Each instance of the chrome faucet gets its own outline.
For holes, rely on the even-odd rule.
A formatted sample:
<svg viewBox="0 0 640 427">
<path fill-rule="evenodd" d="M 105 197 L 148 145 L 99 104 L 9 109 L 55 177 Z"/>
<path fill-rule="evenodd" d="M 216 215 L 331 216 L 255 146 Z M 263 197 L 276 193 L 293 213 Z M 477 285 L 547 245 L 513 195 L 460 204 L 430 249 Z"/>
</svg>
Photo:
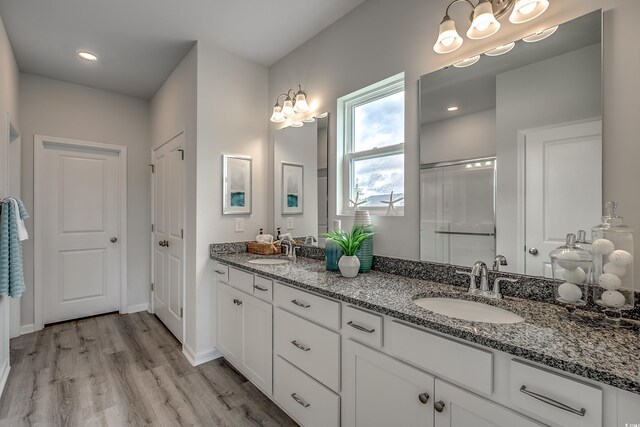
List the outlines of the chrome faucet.
<svg viewBox="0 0 640 427">
<path fill-rule="evenodd" d="M 289 257 L 291 256 L 291 252 L 292 244 L 290 241 L 282 241 L 281 244 L 281 246 L 285 247 L 285 256 Z"/>
<path fill-rule="evenodd" d="M 315 243 L 317 243 L 317 238 L 316 240 L 315 236 L 309 236 L 304 239 L 304 244 L 307 245 L 312 245 Z"/>
<path fill-rule="evenodd" d="M 497 255 L 494 260 L 492 271 L 499 271 L 501 265 L 502 266 L 507 266 L 508 264 L 506 257 L 502 255 Z"/>
<path fill-rule="evenodd" d="M 456 273 L 466 275 L 470 277 L 470 281 L 469 294 L 496 299 L 502 299 L 502 295 L 500 291 L 500 283 L 505 282 L 516 283 L 517 279 L 502 277 L 496 278 L 494 281 L 493 289 L 490 289 L 488 278 L 488 272 L 486 264 L 481 261 L 477 261 L 472 267 L 471 272 L 461 271 L 456 271 Z M 480 277 L 480 289 L 477 288 L 476 278 Z M 498 257 L 495 258 L 499 262 Z"/>
<path fill-rule="evenodd" d="M 480 294 L 484 296 L 489 292 L 488 276 L 488 272 L 487 267 L 485 263 L 481 261 L 477 261 L 472 267 L 471 274 L 476 278 L 480 277 L 481 281 L 480 286 Z"/>
</svg>

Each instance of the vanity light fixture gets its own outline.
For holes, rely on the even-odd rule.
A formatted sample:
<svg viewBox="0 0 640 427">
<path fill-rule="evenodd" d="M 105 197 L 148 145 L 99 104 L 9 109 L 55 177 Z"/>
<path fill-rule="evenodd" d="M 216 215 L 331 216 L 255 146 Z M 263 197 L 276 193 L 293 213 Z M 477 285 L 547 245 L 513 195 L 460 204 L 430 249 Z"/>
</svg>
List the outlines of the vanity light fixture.
<svg viewBox="0 0 640 427">
<path fill-rule="evenodd" d="M 558 28 L 558 26 L 554 26 L 541 31 L 530 35 L 522 39 L 524 42 L 531 43 L 540 41 L 545 39 L 554 34 Z"/>
<path fill-rule="evenodd" d="M 452 112 L 454 112 L 458 110 L 460 108 L 456 106 L 452 106 L 447 108 L 447 111 Z"/>
<path fill-rule="evenodd" d="M 273 107 L 273 111 L 270 120 L 275 123 L 282 123 L 288 118 L 295 116 L 298 113 L 304 113 L 309 111 L 310 109 L 306 99 L 306 93 L 302 91 L 301 87 L 299 84 L 297 93 L 294 89 L 290 89 L 285 93 L 281 94 L 277 97 L 275 106 Z M 281 96 L 286 96 L 282 106 L 279 103 Z"/>
<path fill-rule="evenodd" d="M 511 42 L 511 43 L 506 44 L 485 52 L 485 55 L 492 57 L 495 56 L 499 56 L 504 54 L 512 50 L 515 46 L 515 42 Z"/>
<path fill-rule="evenodd" d="M 295 122 L 291 124 L 291 127 L 295 127 L 296 128 L 301 127 L 305 124 L 304 123 L 300 121 L 301 122 Z"/>
<path fill-rule="evenodd" d="M 88 62 L 96 62 L 98 59 L 97 55 L 89 51 L 82 50 L 77 52 L 78 56 L 82 59 Z"/>
<path fill-rule="evenodd" d="M 453 64 L 454 67 L 459 68 L 463 68 L 468 67 L 478 62 L 480 58 L 480 55 L 477 55 L 470 57 Z"/>
<path fill-rule="evenodd" d="M 438 37 L 433 47 L 436 53 L 443 54 L 453 52 L 462 46 L 463 40 L 457 31 L 455 23 L 449 15 L 450 7 L 457 3 L 464 3 L 470 6 L 473 10 L 470 17 L 471 24 L 466 34 L 468 38 L 474 40 L 487 38 L 497 33 L 501 25 L 497 20 L 513 8 L 509 18 L 510 22 L 516 24 L 527 22 L 539 16 L 547 9 L 549 4 L 549 0 L 479 0 L 475 6 L 471 0 L 454 0 L 446 7 L 444 19 L 440 22 Z"/>
</svg>

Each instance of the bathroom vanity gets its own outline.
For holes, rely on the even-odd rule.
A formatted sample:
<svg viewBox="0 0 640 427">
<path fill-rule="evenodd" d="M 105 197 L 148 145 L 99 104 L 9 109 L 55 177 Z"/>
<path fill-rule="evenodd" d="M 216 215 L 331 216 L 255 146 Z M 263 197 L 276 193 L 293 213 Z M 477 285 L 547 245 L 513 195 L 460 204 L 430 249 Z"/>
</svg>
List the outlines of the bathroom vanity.
<svg viewBox="0 0 640 427">
<path fill-rule="evenodd" d="M 464 321 L 427 311 L 413 302 L 423 296 L 468 299 L 465 288 L 372 271 L 353 280 L 325 271 L 323 262 L 306 258 L 279 265 L 259 265 L 247 263 L 257 256 L 238 252 L 234 254 L 214 254 L 218 300 L 218 347 L 226 359 L 299 423 L 306 426 L 478 426 L 482 425 L 513 426 L 618 426 L 640 422 L 640 342 L 637 331 L 605 328 L 597 324 L 595 315 L 592 323 L 565 321 L 557 317 L 562 306 L 512 297 L 490 303 L 523 317 L 520 323 L 500 324 Z"/>
</svg>

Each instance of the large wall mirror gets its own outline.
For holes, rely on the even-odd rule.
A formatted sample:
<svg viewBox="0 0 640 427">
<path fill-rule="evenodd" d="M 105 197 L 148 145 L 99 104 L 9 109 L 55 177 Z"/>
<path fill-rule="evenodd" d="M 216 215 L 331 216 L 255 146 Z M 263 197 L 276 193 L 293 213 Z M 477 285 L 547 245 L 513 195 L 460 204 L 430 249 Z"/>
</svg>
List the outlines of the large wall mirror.
<svg viewBox="0 0 640 427">
<path fill-rule="evenodd" d="M 420 80 L 420 224 L 421 260 L 469 266 L 479 259 L 492 266 L 497 255 L 505 255 L 508 264 L 500 269 L 529 275 L 550 276 L 548 252 L 564 242 L 566 233 L 589 229 L 599 221 L 602 210 L 602 63 L 601 30 L 602 14 L 599 10 L 558 26 L 548 37 L 532 37 L 423 76 Z"/>
<path fill-rule="evenodd" d="M 297 127 L 290 126 L 273 132 L 273 139 L 274 231 L 280 229 L 281 234 L 289 234 L 308 245 L 323 246 L 324 238 L 320 237 L 328 230 L 328 186 L 327 182 L 328 114 L 324 113 L 304 122 L 303 126 Z"/>
</svg>

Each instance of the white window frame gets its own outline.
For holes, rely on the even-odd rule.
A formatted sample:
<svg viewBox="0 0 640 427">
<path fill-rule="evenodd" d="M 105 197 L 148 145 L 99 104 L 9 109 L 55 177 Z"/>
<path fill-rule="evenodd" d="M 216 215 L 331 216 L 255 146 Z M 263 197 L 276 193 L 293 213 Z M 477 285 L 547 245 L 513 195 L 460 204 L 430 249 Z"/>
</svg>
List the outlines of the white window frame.
<svg viewBox="0 0 640 427">
<path fill-rule="evenodd" d="M 355 186 L 355 181 L 353 163 L 357 160 L 371 159 L 400 154 L 404 154 L 404 142 L 388 146 L 355 152 L 355 137 L 354 120 L 355 108 L 400 92 L 405 92 L 405 73 L 403 72 L 338 99 L 338 129 L 342 131 L 338 133 L 337 152 L 338 156 L 337 167 L 338 171 L 337 190 L 337 215 L 353 215 L 353 208 L 349 202 L 349 198 L 353 199 L 356 195 L 351 193 Z M 373 214 L 384 214 L 387 210 L 387 206 L 365 206 Z M 404 206 L 396 206 L 396 215 L 404 215 Z M 403 190 L 404 188 L 404 170 L 403 172 Z"/>
</svg>

